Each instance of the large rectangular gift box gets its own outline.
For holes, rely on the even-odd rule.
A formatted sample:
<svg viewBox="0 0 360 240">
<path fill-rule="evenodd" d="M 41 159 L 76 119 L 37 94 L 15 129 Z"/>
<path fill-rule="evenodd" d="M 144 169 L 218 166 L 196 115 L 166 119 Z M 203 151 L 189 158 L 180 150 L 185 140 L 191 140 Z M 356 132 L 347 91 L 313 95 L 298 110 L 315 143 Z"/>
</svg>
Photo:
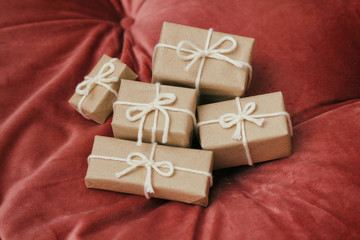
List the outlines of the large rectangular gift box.
<svg viewBox="0 0 360 240">
<path fill-rule="evenodd" d="M 88 168 L 85 179 L 86 186 L 89 188 L 101 189 L 146 196 L 148 198 L 152 197 L 184 202 L 204 206 L 208 206 L 208 197 L 209 189 L 212 183 L 212 171 L 213 157 L 211 151 L 180 148 L 145 143 L 138 147 L 135 142 L 107 137 L 95 136 L 93 148 L 91 154 L 88 159 Z"/>
<path fill-rule="evenodd" d="M 291 155 L 291 138 L 292 130 L 290 118 L 285 109 L 283 97 L 281 92 L 276 92 L 267 94 L 243 98 L 237 98 L 227 101 L 198 106 L 198 127 L 201 145 L 202 149 L 211 150 L 214 152 L 214 169 L 224 168 L 248 164 L 286 157 Z"/>
<path fill-rule="evenodd" d="M 94 121 L 100 124 L 104 123 L 111 113 L 112 111 L 112 103 L 117 100 L 117 95 L 120 84 L 120 79 L 123 78 L 135 80 L 138 76 L 125 64 L 115 58 L 111 58 L 104 54 L 83 82 L 79 83 L 76 88 L 75 94 L 69 99 L 69 103 L 80 113 L 86 118 Z"/>
<path fill-rule="evenodd" d="M 196 88 L 197 82 L 199 85 L 199 90 L 201 95 L 233 97 L 243 95 L 249 83 L 251 75 L 251 65 L 254 42 L 253 38 L 244 37 L 208 30 L 171 23 L 164 22 L 161 33 L 160 39 L 154 50 L 153 62 L 152 81 L 172 85 Z"/>
<path fill-rule="evenodd" d="M 112 122 L 112 126 L 114 137 L 130 140 L 138 140 L 138 145 L 142 142 L 157 142 L 172 146 L 189 147 L 193 136 L 193 129 L 196 123 L 195 111 L 196 109 L 196 91 L 193 89 L 169 86 L 131 81 L 123 80 L 119 92 L 118 100 L 114 104 L 114 113 Z"/>
</svg>

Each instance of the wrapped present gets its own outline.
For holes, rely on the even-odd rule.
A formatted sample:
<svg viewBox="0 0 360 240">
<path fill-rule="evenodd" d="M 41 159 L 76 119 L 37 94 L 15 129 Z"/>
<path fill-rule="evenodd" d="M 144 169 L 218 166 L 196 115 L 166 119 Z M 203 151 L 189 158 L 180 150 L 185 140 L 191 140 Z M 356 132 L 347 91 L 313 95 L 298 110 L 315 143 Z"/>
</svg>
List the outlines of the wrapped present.
<svg viewBox="0 0 360 240">
<path fill-rule="evenodd" d="M 100 124 L 104 123 L 111 113 L 112 111 L 112 105 L 114 101 L 116 101 L 121 78 L 131 79 L 133 80 L 137 78 L 137 76 L 132 70 L 119 60 L 116 58 L 111 58 L 104 54 L 97 64 L 95 66 L 88 76 L 85 77 L 84 81 L 78 84 L 76 88 L 75 93 L 69 100 L 69 103 L 81 114 L 87 119 L 90 119 Z"/>
<path fill-rule="evenodd" d="M 95 136 L 94 144 L 91 154 L 88 158 L 88 168 L 85 179 L 86 186 L 89 188 L 101 189 L 146 196 L 148 198 L 152 197 L 184 202 L 204 206 L 208 206 L 208 195 L 209 189 L 212 183 L 212 152 L 208 151 L 173 147 L 145 143 L 138 147 L 135 142 L 107 137 Z"/>
<path fill-rule="evenodd" d="M 177 87 L 160 85 L 159 83 L 154 84 L 123 80 L 119 92 L 118 100 L 114 104 L 114 114 L 112 122 L 112 126 L 114 137 L 130 140 L 137 140 L 140 146 L 142 141 L 150 143 L 155 142 L 160 142 L 167 145 L 186 147 L 190 147 L 193 134 L 193 129 L 196 124 L 195 109 L 196 111 L 196 93 L 195 89 Z"/>
<path fill-rule="evenodd" d="M 222 96 L 231 97 L 242 96 L 250 83 L 252 71 L 251 65 L 254 42 L 253 38 L 244 37 L 217 32 L 211 29 L 207 30 L 165 22 L 164 22 L 161 33 L 160 39 L 154 50 L 153 57 L 153 70 L 152 81 L 170 85 L 174 85 L 194 88 L 198 90 L 202 96 Z"/>
<path fill-rule="evenodd" d="M 285 157 L 291 155 L 291 140 L 292 130 L 291 121 L 289 115 L 285 110 L 283 97 L 281 92 L 276 92 L 267 94 L 244 98 L 236 98 L 232 100 L 204 105 L 198 107 L 198 121 L 197 125 L 202 149 L 211 150 L 214 152 L 214 169 L 225 168 L 247 164 L 251 165 L 255 163 Z"/>
</svg>

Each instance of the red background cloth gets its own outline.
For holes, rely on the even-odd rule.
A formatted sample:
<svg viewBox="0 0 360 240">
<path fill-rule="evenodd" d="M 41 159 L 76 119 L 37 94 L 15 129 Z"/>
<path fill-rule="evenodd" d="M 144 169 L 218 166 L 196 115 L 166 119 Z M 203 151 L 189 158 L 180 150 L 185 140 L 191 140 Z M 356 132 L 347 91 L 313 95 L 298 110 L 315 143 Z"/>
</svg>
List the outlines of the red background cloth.
<svg viewBox="0 0 360 240">
<path fill-rule="evenodd" d="M 326 0 L 311 1 L 251 0 L 195 1 L 161 0 L 145 1 L 135 0 L 111 1 L 9 0 L 0 2 L 0 217 L 0 239 L 258 239 L 360 239 L 360 143 L 359 139 L 360 125 L 360 2 L 356 0 Z M 210 205 L 206 208 L 158 199 L 147 200 L 143 197 L 85 188 L 84 179 L 87 167 L 86 157 L 90 154 L 94 135 L 112 136 L 111 118 L 102 126 L 86 120 L 67 103 L 77 85 L 92 68 L 104 53 L 121 59 L 137 72 L 141 81 L 149 82 L 151 78 L 151 55 L 159 37 L 163 20 L 256 38 L 253 64 L 254 70 L 253 82 L 246 96 L 278 91 L 283 92 L 287 109 L 292 117 L 294 126 L 293 155 L 289 158 L 258 164 L 254 167 L 243 166 L 214 172 L 215 183 L 210 193 Z"/>
</svg>

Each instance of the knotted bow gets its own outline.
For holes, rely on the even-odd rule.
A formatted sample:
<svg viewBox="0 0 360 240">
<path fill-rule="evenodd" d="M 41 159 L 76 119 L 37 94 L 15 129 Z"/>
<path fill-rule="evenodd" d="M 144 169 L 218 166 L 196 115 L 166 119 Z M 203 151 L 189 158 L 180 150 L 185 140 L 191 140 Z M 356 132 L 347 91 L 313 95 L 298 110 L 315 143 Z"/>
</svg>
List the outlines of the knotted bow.
<svg viewBox="0 0 360 240">
<path fill-rule="evenodd" d="M 116 101 L 113 105 L 132 105 L 133 107 L 128 108 L 126 112 L 126 118 L 130 121 L 136 121 L 140 119 L 139 127 L 138 132 L 138 136 L 137 145 L 141 145 L 142 141 L 143 131 L 144 125 L 147 115 L 153 111 L 155 111 L 154 121 L 152 129 L 151 143 L 155 142 L 157 125 L 158 113 L 159 111 L 163 114 L 165 119 L 164 130 L 162 139 L 162 143 L 166 143 L 168 139 L 169 130 L 170 126 L 170 119 L 169 114 L 166 110 L 181 112 L 183 112 L 191 116 L 193 121 L 194 125 L 196 125 L 196 119 L 194 113 L 193 113 L 187 109 L 183 109 L 166 106 L 172 104 L 176 101 L 176 95 L 173 93 L 160 93 L 160 84 L 156 82 L 156 97 L 152 102 L 148 103 L 137 103 L 121 101 Z"/>
<path fill-rule="evenodd" d="M 254 102 L 250 102 L 245 105 L 245 106 L 243 110 L 241 112 L 241 106 L 239 109 L 239 113 L 237 114 L 231 113 L 227 113 L 219 117 L 219 123 L 221 127 L 226 128 L 230 128 L 236 124 L 236 128 L 235 132 L 232 137 L 235 140 L 240 140 L 241 138 L 242 133 L 241 128 L 241 124 L 246 120 L 252 122 L 261 127 L 263 123 L 264 119 L 264 118 L 257 119 L 256 116 L 252 116 L 251 114 L 255 111 L 256 104 Z"/>
<path fill-rule="evenodd" d="M 140 124 L 138 134 L 138 145 L 140 145 L 142 140 L 142 131 L 145 120 L 147 116 L 150 112 L 155 111 L 154 127 L 157 123 L 158 110 L 164 115 L 165 121 L 164 131 L 162 140 L 163 144 L 167 142 L 168 135 L 170 122 L 169 114 L 164 106 L 174 103 L 176 99 L 176 95 L 172 93 L 159 93 L 151 103 L 147 104 L 140 104 L 136 106 L 128 108 L 126 112 L 126 118 L 130 121 L 136 121 L 140 119 Z M 155 134 L 152 135 L 152 142 L 156 141 L 155 140 Z"/>
<path fill-rule="evenodd" d="M 186 61 L 191 60 L 184 69 L 185 71 L 189 70 L 192 65 L 200 59 L 201 59 L 199 68 L 195 82 L 195 89 L 199 92 L 199 87 L 201 76 L 206 58 L 211 58 L 216 59 L 221 61 L 225 61 L 233 65 L 238 68 L 243 68 L 245 65 L 249 70 L 249 83 L 246 85 L 249 86 L 252 78 L 252 67 L 249 63 L 232 59 L 224 55 L 224 54 L 232 52 L 236 49 L 237 45 L 236 41 L 233 37 L 229 36 L 225 36 L 209 47 L 211 37 L 213 32 L 213 28 L 210 28 L 206 40 L 204 49 L 202 49 L 189 40 L 184 40 L 179 42 L 177 46 L 160 43 L 156 45 L 154 52 L 155 53 L 157 47 L 165 47 L 175 49 L 177 54 L 179 58 Z M 218 48 L 227 41 L 230 41 L 232 45 L 227 48 Z M 183 54 L 183 52 L 187 53 L 189 54 Z"/>
<path fill-rule="evenodd" d="M 159 174 L 162 176 L 166 177 L 170 177 L 173 175 L 174 171 L 174 167 L 172 163 L 168 161 L 155 162 L 153 159 L 155 151 L 156 145 L 157 144 L 153 144 L 152 150 L 151 153 L 150 158 L 148 158 L 143 154 L 139 152 L 133 152 L 128 155 L 126 159 L 127 164 L 131 166 L 122 171 L 116 173 L 116 177 L 119 178 L 134 170 L 135 168 L 140 167 L 145 167 L 147 171 L 146 178 L 144 185 L 144 193 L 147 199 L 151 199 L 150 198 L 149 194 L 154 192 L 152 185 L 151 177 L 152 173 L 152 169 L 153 169 Z M 166 171 L 163 171 L 158 167 L 168 168 L 170 170 Z M 141 159 L 136 159 L 136 158 L 140 158 Z"/>
<path fill-rule="evenodd" d="M 117 92 L 108 85 L 105 83 L 111 83 L 119 81 L 119 77 L 117 76 L 106 78 L 115 71 L 115 66 L 113 62 L 117 60 L 116 58 L 112 58 L 109 62 L 105 63 L 94 77 L 89 76 L 85 76 L 84 81 L 78 84 L 75 91 L 77 94 L 82 96 L 82 97 L 78 104 L 78 111 L 86 118 L 87 118 L 83 112 L 81 108 L 81 106 L 83 102 L 90 92 L 95 86 L 95 85 L 99 85 L 105 88 L 112 93 L 117 97 Z"/>
<path fill-rule="evenodd" d="M 186 60 L 191 60 L 191 62 L 185 67 L 185 71 L 188 71 L 195 62 L 201 58 L 207 58 L 205 57 L 216 59 L 227 62 L 239 68 L 243 68 L 245 62 L 234 60 L 222 54 L 229 53 L 235 50 L 237 46 L 237 42 L 233 37 L 229 36 L 225 36 L 219 40 L 210 47 L 208 47 L 210 41 L 207 41 L 204 50 L 195 45 L 193 42 L 186 40 L 179 42 L 176 50 L 177 54 L 181 59 Z M 217 48 L 226 41 L 230 41 L 232 45 L 227 48 Z M 213 30 L 211 28 L 209 31 L 209 36 L 211 36 Z M 181 52 L 186 52 L 191 54 L 184 54 Z"/>
</svg>

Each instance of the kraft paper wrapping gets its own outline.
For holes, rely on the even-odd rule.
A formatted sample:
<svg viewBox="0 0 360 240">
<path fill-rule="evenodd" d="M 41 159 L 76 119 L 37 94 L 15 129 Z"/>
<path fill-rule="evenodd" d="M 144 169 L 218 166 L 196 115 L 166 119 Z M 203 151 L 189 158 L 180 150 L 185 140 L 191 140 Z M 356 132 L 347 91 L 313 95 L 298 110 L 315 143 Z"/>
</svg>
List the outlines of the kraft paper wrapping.
<svg viewBox="0 0 360 240">
<path fill-rule="evenodd" d="M 190 147 L 193 135 L 193 120 L 189 114 L 167 110 L 170 118 L 170 128 L 166 145 L 185 147 Z M 149 103 L 153 101 L 156 95 L 156 86 L 154 84 L 123 80 L 119 92 L 118 101 L 125 101 L 137 103 Z M 124 139 L 137 141 L 139 124 L 140 120 L 132 122 L 126 118 L 126 110 L 132 106 L 127 105 L 115 105 L 112 126 L 114 137 Z M 174 93 L 176 96 L 176 101 L 173 103 L 166 106 L 191 110 L 195 114 L 197 98 L 196 97 L 196 91 L 193 89 L 160 85 L 160 93 Z M 154 121 L 154 110 L 146 116 L 143 132 L 143 142 L 151 143 L 151 134 Z M 156 142 L 161 143 L 165 124 L 165 119 L 162 113 L 159 111 L 158 118 L 156 136 Z"/>
<path fill-rule="evenodd" d="M 112 104 L 116 99 L 115 95 L 100 85 L 96 85 L 91 91 L 82 104 L 82 110 L 86 117 L 100 124 L 103 124 L 112 112 Z M 114 83 L 106 83 L 117 92 L 119 88 L 120 84 L 120 79 L 123 78 L 134 80 L 138 77 L 127 65 L 118 60 L 114 62 L 115 67 L 115 71 L 107 77 L 119 76 L 119 81 Z M 94 77 L 98 72 L 104 64 L 111 60 L 111 58 L 104 54 L 102 57 L 89 74 L 90 77 Z M 69 100 L 69 102 L 77 111 L 78 104 L 82 96 L 75 93 Z"/>
<path fill-rule="evenodd" d="M 246 67 L 238 68 L 227 62 L 209 58 L 206 58 L 200 82 L 200 94 L 203 95 L 230 97 L 242 96 L 247 88 L 249 71 Z M 167 84 L 194 88 L 195 81 L 201 60 L 199 60 L 186 72 L 184 69 L 189 62 L 181 59 L 176 55 L 176 50 L 163 47 L 158 47 L 154 56 L 152 81 Z M 165 22 L 164 21 L 159 43 L 170 44 L 176 47 L 181 40 L 189 40 L 202 49 L 204 48 L 208 30 Z M 237 42 L 237 48 L 232 52 L 223 55 L 235 60 L 247 62 L 251 65 L 254 42 L 253 38 L 244 37 L 213 31 L 209 47 L 224 36 L 232 36 Z M 220 45 L 221 48 L 229 48 L 232 43 L 226 42 Z"/>
<path fill-rule="evenodd" d="M 152 173 L 152 185 L 155 192 L 151 197 L 177 201 L 204 206 L 208 206 L 208 194 L 210 186 L 210 181 L 209 177 L 204 175 L 177 170 L 175 168 L 173 176 L 167 177 L 162 176 L 153 170 Z M 89 160 L 88 170 L 85 179 L 86 187 L 92 188 L 108 190 L 139 195 L 144 195 L 144 184 L 147 170 L 143 167 L 138 167 L 120 178 L 115 177 L 116 172 L 122 171 L 130 166 L 125 162 L 106 160 L 94 158 Z M 154 157 L 154 161 L 168 161 L 172 162 L 174 166 L 188 168 L 207 172 L 211 173 L 212 169 L 213 157 L 210 151 L 171 147 L 167 146 L 157 145 Z M 93 155 L 101 155 L 111 157 L 126 158 L 129 153 L 134 152 L 140 152 L 149 158 L 153 144 L 144 143 L 140 146 L 136 146 L 136 142 L 100 136 L 95 136 L 92 152 Z"/>
<path fill-rule="evenodd" d="M 254 163 L 261 162 L 286 157 L 291 155 L 291 138 L 290 127 L 285 116 L 277 116 L 264 118 L 264 122 L 261 128 L 249 121 L 245 121 L 245 130 L 252 159 Z M 235 125 L 227 129 L 222 128 L 217 122 L 211 124 L 203 125 L 199 127 L 200 140 L 202 149 L 212 150 L 214 154 L 214 169 L 218 169 L 248 164 L 245 151 L 241 140 L 233 140 L 232 137 L 237 126 Z M 256 102 L 256 108 L 253 114 L 261 114 L 285 111 L 283 96 L 281 92 L 277 92 L 245 98 L 240 99 L 242 110 L 247 102 Z M 238 113 L 237 106 L 235 100 L 231 100 L 222 102 L 199 106 L 198 109 L 198 122 L 214 119 L 218 119 L 222 115 L 226 113 Z"/>
</svg>

